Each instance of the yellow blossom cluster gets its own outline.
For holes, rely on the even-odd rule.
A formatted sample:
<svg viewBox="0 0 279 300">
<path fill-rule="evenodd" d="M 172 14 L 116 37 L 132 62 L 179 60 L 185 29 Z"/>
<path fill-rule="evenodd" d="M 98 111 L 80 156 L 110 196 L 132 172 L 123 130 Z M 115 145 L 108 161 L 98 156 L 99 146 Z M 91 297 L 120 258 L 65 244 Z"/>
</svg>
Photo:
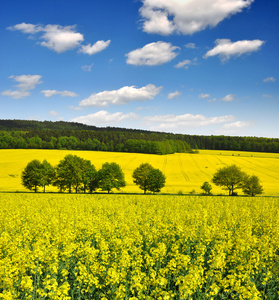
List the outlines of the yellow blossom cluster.
<svg viewBox="0 0 279 300">
<path fill-rule="evenodd" d="M 221 197 L 142 195 L 108 195 L 18 194 L 0 193 L 0 299 L 7 300 L 26 299 L 51 300 L 90 299 L 103 300 L 126 299 L 134 300 L 145 299 L 171 300 L 196 299 L 279 299 L 279 198 Z"/>
</svg>

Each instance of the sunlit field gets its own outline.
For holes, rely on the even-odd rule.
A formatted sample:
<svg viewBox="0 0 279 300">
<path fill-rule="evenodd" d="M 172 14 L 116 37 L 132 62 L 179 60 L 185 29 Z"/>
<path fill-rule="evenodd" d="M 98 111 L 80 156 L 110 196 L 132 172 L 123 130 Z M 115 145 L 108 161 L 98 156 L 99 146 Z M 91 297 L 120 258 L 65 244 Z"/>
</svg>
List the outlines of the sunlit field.
<svg viewBox="0 0 279 300">
<path fill-rule="evenodd" d="M 188 193 L 195 191 L 198 194 L 202 192 L 200 188 L 204 181 L 210 181 L 217 169 L 226 165 L 236 164 L 244 171 L 251 175 L 257 175 L 260 179 L 264 189 L 264 195 L 268 195 L 279 196 L 279 154 L 223 151 L 201 150 L 199 154 L 189 154 L 157 155 L 126 153 L 98 152 L 88 151 L 41 150 L 0 150 L 0 191 L 27 191 L 21 184 L 21 173 L 27 163 L 33 159 L 37 159 L 42 160 L 47 159 L 51 164 L 56 165 L 67 154 L 71 153 L 92 161 L 92 162 L 98 170 L 104 162 L 116 162 L 122 167 L 128 185 L 120 191 L 126 193 L 141 193 L 142 191 L 133 183 L 132 176 L 133 170 L 141 164 L 147 162 L 163 171 L 166 176 L 166 186 L 162 189 L 162 193 L 171 193 L 175 194 L 179 192 Z M 213 188 L 212 193 L 216 195 L 223 194 L 224 196 L 227 192 L 212 184 Z M 47 187 L 46 191 L 58 191 L 53 187 Z M 241 189 L 237 193 L 242 194 Z"/>
<path fill-rule="evenodd" d="M 119 299 L 177 299 L 279 299 L 279 198 L 266 197 L 213 197 L 166 195 L 103 195 L 0 193 L 0 299 L 59 299 L 63 300 L 78 299 L 110 300 Z"/>
</svg>

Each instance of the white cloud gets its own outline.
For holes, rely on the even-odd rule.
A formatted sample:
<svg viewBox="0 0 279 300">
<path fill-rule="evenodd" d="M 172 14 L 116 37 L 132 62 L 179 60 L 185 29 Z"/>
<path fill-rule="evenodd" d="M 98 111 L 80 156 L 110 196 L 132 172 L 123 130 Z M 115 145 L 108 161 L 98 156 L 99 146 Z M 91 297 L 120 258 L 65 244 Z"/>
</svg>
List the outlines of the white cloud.
<svg viewBox="0 0 279 300">
<path fill-rule="evenodd" d="M 181 68 L 188 69 L 190 65 L 197 65 L 197 58 L 195 58 L 191 61 L 192 60 L 184 60 L 180 62 L 173 67 L 177 68 Z"/>
<path fill-rule="evenodd" d="M 226 95 L 223 99 L 222 97 L 222 101 L 229 102 L 233 101 L 234 99 L 234 95 L 233 94 L 230 94 Z"/>
<path fill-rule="evenodd" d="M 168 35 L 174 33 L 192 34 L 199 31 L 203 30 L 208 27 L 214 27 L 226 18 L 230 17 L 232 15 L 240 12 L 251 5 L 254 0 L 239 0 L 235 1 L 231 0 L 141 0 L 144 4 L 140 9 L 143 25 L 143 31 L 150 33 L 154 33 L 164 35 Z"/>
<path fill-rule="evenodd" d="M 46 41 L 39 43 L 43 46 L 53 50 L 56 52 L 61 53 L 75 48 L 79 46 L 80 46 L 80 41 L 81 43 L 84 39 L 83 35 L 81 33 L 75 32 L 75 26 L 63 26 L 65 27 L 58 25 L 46 25 L 43 30 L 45 33 L 40 37 Z"/>
<path fill-rule="evenodd" d="M 82 108 L 81 107 L 69 106 L 69 110 L 70 109 L 78 111 L 82 110 Z"/>
<path fill-rule="evenodd" d="M 276 79 L 273 77 L 270 77 L 263 79 L 263 82 L 267 83 L 270 82 L 276 82 Z"/>
<path fill-rule="evenodd" d="M 225 124 L 222 127 L 219 131 L 219 134 L 235 134 L 242 130 L 241 129 L 245 128 L 250 127 L 253 125 L 253 122 L 237 121 L 236 122 Z"/>
<path fill-rule="evenodd" d="M 215 47 L 207 52 L 204 57 L 205 58 L 206 58 L 218 55 L 220 59 L 224 62 L 227 60 L 229 60 L 231 56 L 240 56 L 244 54 L 254 52 L 259 50 L 262 45 L 263 45 L 264 41 L 258 40 L 243 40 L 235 42 L 231 42 L 231 40 L 229 39 L 217 39 L 215 42 Z"/>
<path fill-rule="evenodd" d="M 38 32 L 42 31 L 42 27 L 38 25 L 34 25 L 29 23 L 22 23 L 6 28 L 13 31 L 17 30 L 21 31 L 26 34 L 34 34 Z"/>
<path fill-rule="evenodd" d="M 83 100 L 78 104 L 81 106 L 93 106 L 104 107 L 113 104 L 118 105 L 127 103 L 133 101 L 140 101 L 151 100 L 161 91 L 162 87 L 157 87 L 153 84 L 149 84 L 144 87 L 140 88 L 133 86 L 126 86 L 121 88 L 117 90 L 107 91 L 100 92 L 96 94 L 93 94 L 89 97 Z"/>
<path fill-rule="evenodd" d="M 186 48 L 191 49 L 197 49 L 196 45 L 194 44 L 196 43 L 187 43 L 185 46 Z"/>
<path fill-rule="evenodd" d="M 181 131 L 181 128 L 188 128 L 201 127 L 219 124 L 230 122 L 234 121 L 235 117 L 230 115 L 223 116 L 217 117 L 207 117 L 203 115 L 198 114 L 198 115 L 187 114 L 181 115 L 173 115 L 164 115 L 144 117 L 143 120 L 144 123 L 154 130 L 165 131 Z"/>
<path fill-rule="evenodd" d="M 176 91 L 172 93 L 169 93 L 168 95 L 168 99 L 172 99 L 177 97 L 181 95 L 181 92 Z"/>
<path fill-rule="evenodd" d="M 184 60 L 175 65 L 175 68 L 183 68 L 188 69 L 190 64 L 191 64 L 191 60 Z"/>
<path fill-rule="evenodd" d="M 57 116 L 58 114 L 58 112 L 52 110 L 53 111 L 51 111 L 48 113 L 52 116 Z"/>
<path fill-rule="evenodd" d="M 83 71 L 91 72 L 92 66 L 93 68 L 93 63 L 90 65 L 85 65 L 81 67 Z"/>
<path fill-rule="evenodd" d="M 146 65 L 150 66 L 159 65 L 169 62 L 175 58 L 178 54 L 178 53 L 174 51 L 180 48 L 175 46 L 174 45 L 173 47 L 171 43 L 161 42 L 163 41 L 157 41 L 159 42 L 154 42 L 146 45 L 142 48 L 137 49 L 132 51 L 127 54 L 126 53 L 127 58 L 126 62 L 128 63 L 126 64 L 139 65 Z"/>
<path fill-rule="evenodd" d="M 23 75 L 17 76 L 12 75 L 12 76 L 8 77 L 19 83 L 16 86 L 17 90 L 11 91 L 13 90 L 7 90 L 2 92 L 2 95 L 9 96 L 15 99 L 20 99 L 29 96 L 30 94 L 31 93 L 27 91 L 34 89 L 37 85 L 42 83 L 43 82 L 39 80 L 43 77 L 39 75 Z"/>
<path fill-rule="evenodd" d="M 199 98 L 205 99 L 206 98 L 210 98 L 210 94 L 206 94 L 202 93 L 199 95 Z"/>
<path fill-rule="evenodd" d="M 45 97 L 49 98 L 55 95 L 60 95 L 64 97 L 74 97 L 79 96 L 75 93 L 70 91 L 65 91 L 49 90 L 42 90 L 41 93 L 43 93 Z"/>
<path fill-rule="evenodd" d="M 85 46 L 86 45 L 81 46 L 81 48 L 79 52 L 90 55 L 92 55 L 102 51 L 108 47 L 111 41 L 110 40 L 106 41 L 100 40 L 101 41 L 97 41 L 94 45 L 89 44 Z"/>
<path fill-rule="evenodd" d="M 11 97 L 15 99 L 21 99 L 26 97 L 30 95 L 30 92 L 23 90 L 13 90 L 15 91 L 10 90 L 6 90 L 1 93 L 2 95 Z"/>
<path fill-rule="evenodd" d="M 226 124 L 222 127 L 225 129 L 231 129 L 229 130 L 235 129 L 239 129 L 245 127 L 251 126 L 252 123 L 251 122 L 237 121 L 238 122 L 228 123 L 230 124 Z"/>
<path fill-rule="evenodd" d="M 25 90 L 30 90 L 35 88 L 36 86 L 37 85 L 43 83 L 40 80 L 42 76 L 38 75 L 23 75 L 17 76 L 12 75 L 12 76 L 8 77 L 13 79 L 18 82 L 20 83 L 17 85 L 18 89 Z"/>
<path fill-rule="evenodd" d="M 108 125 L 118 123 L 123 121 L 129 119 L 133 120 L 138 118 L 137 114 L 132 113 L 124 114 L 121 112 L 114 113 L 110 113 L 104 110 L 101 110 L 101 111 L 91 114 L 84 116 L 77 117 L 71 120 L 73 122 L 77 122 L 89 125 L 94 125 L 98 126 L 103 125 Z"/>
<path fill-rule="evenodd" d="M 55 25 L 49 24 L 45 26 L 23 23 L 6 28 L 12 30 L 18 30 L 26 34 L 30 34 L 34 36 L 37 33 L 41 33 L 40 39 L 44 40 L 38 44 L 42 45 L 40 46 L 46 47 L 58 53 L 61 53 L 81 46 L 80 52 L 85 53 L 91 55 L 101 51 L 105 49 L 110 44 L 110 40 L 106 41 L 98 41 L 93 45 L 89 44 L 85 46 L 80 43 L 84 41 L 84 35 L 76 31 L 76 26 L 67 26 Z"/>
</svg>

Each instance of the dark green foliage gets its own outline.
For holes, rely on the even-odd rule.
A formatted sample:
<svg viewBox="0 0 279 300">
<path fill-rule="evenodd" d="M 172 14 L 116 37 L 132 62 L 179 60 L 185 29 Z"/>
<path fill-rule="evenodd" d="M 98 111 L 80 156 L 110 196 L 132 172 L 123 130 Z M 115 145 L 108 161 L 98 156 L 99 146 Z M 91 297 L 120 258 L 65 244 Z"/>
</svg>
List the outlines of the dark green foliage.
<svg viewBox="0 0 279 300">
<path fill-rule="evenodd" d="M 55 168 L 46 160 L 44 160 L 41 165 L 41 185 L 43 188 L 45 193 L 45 187 L 50 185 L 53 181 L 55 177 Z"/>
<path fill-rule="evenodd" d="M 247 176 L 244 181 L 244 183 L 242 189 L 244 193 L 245 194 L 250 196 L 261 195 L 263 192 L 263 186 L 261 185 L 258 177 L 254 175 L 250 176 Z"/>
<path fill-rule="evenodd" d="M 99 181 L 98 185 L 101 190 L 106 191 L 110 193 L 113 188 L 116 188 L 118 191 L 121 187 L 125 187 L 126 185 L 124 174 L 121 168 L 117 163 L 113 162 L 111 163 L 107 162 L 102 165 L 102 167 L 98 172 L 98 179 Z"/>
<path fill-rule="evenodd" d="M 244 181 L 247 176 L 247 174 L 242 171 L 241 171 L 240 167 L 239 167 L 235 165 L 230 165 L 232 166 L 227 166 L 219 169 L 214 175 L 212 181 L 215 185 L 223 187 L 223 189 L 228 190 L 229 190 L 229 195 L 234 195 L 236 189 L 240 189 L 243 187 Z"/>
<path fill-rule="evenodd" d="M 96 190 L 96 189 L 98 186 L 97 176 L 97 172 L 95 166 L 91 164 L 92 163 L 88 160 L 83 160 L 82 163 L 81 185 L 81 187 L 80 188 L 85 194 L 88 189 L 90 193 L 91 193 Z M 96 181 L 96 185 L 95 183 Z"/>
<path fill-rule="evenodd" d="M 135 169 L 132 175 L 134 183 L 139 186 L 140 190 L 141 189 L 146 193 L 148 186 L 148 178 L 150 171 L 154 169 L 149 163 L 142 163 L 139 167 Z"/>
<path fill-rule="evenodd" d="M 21 177 L 23 186 L 30 190 L 34 190 L 36 193 L 38 190 L 39 185 L 40 187 L 41 181 L 41 162 L 38 160 L 32 160 L 32 161 L 28 163 L 26 167 L 22 173 Z"/>
<path fill-rule="evenodd" d="M 165 185 L 166 178 L 164 174 L 158 169 L 153 168 L 149 163 L 142 163 L 139 167 L 135 169 L 132 175 L 134 183 L 139 186 L 139 188 L 143 190 L 145 194 L 147 192 L 145 191 L 150 191 L 154 193 L 159 192 Z"/>
<path fill-rule="evenodd" d="M 155 193 L 160 192 L 163 187 L 165 186 L 166 178 L 164 174 L 158 169 L 153 169 L 149 172 L 148 177 L 148 184 L 147 189 L 152 192 Z"/>
<path fill-rule="evenodd" d="M 201 189 L 206 193 L 204 194 L 211 195 L 212 186 L 207 182 L 204 182 L 202 186 L 201 185 Z"/>
<path fill-rule="evenodd" d="M 168 154 L 178 152 L 184 152 L 197 153 L 199 149 L 224 150 L 266 152 L 279 153 L 279 139 L 273 138 L 249 137 L 221 136 L 203 136 L 157 132 L 142 130 L 109 127 L 103 128 L 78 123 L 74 123 L 59 121 L 60 122 L 17 120 L 0 120 L 0 149 L 27 149 L 31 148 L 54 149 L 75 149 L 99 151 L 135 152 L 140 153 L 163 154 Z"/>
<path fill-rule="evenodd" d="M 76 192 L 77 192 L 82 182 L 82 175 L 83 159 L 75 155 L 70 154 L 65 156 L 63 160 L 60 161 L 56 169 L 56 178 L 54 184 L 56 186 L 60 189 L 61 192 L 67 189 L 70 194 L 74 188 Z"/>
<path fill-rule="evenodd" d="M 51 165 L 50 163 L 45 160 L 44 160 L 42 164 L 40 161 L 35 159 L 29 162 L 23 171 L 21 177 L 23 186 L 30 190 L 35 190 L 33 191 L 37 192 L 39 187 L 43 187 L 45 193 L 45 187 L 51 184 L 54 178 L 55 172 L 54 174 L 54 169 Z"/>
</svg>

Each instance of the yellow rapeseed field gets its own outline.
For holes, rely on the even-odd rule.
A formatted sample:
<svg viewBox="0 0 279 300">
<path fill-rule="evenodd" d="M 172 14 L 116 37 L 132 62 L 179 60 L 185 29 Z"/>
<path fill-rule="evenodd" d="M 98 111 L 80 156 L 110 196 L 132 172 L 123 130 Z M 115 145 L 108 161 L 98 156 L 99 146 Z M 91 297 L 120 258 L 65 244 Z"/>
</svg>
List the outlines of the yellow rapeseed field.
<svg viewBox="0 0 279 300">
<path fill-rule="evenodd" d="M 279 196 L 279 154 L 221 151 L 201 150 L 199 154 L 188 154 L 156 155 L 129 153 L 96 152 L 90 151 L 39 150 L 38 150 L 0 150 L 0 191 L 27 191 L 21 184 L 21 173 L 29 161 L 36 159 L 42 160 L 47 159 L 51 164 L 56 165 L 67 154 L 73 154 L 90 160 L 98 170 L 104 162 L 116 162 L 121 166 L 124 172 L 127 183 L 126 187 L 121 190 L 125 193 L 141 193 L 142 191 L 133 183 L 132 176 L 133 170 L 141 164 L 147 162 L 163 171 L 166 176 L 166 185 L 162 190 L 163 193 L 176 193 L 180 191 L 184 193 L 189 193 L 194 190 L 197 193 L 202 193 L 200 186 L 206 181 L 210 181 L 213 175 L 218 168 L 228 165 L 235 164 L 241 167 L 241 169 L 251 175 L 257 175 L 260 179 L 264 189 L 264 195 Z M 213 185 L 213 194 L 227 194 L 227 192 Z M 58 191 L 53 187 L 47 187 L 47 191 Z"/>
<path fill-rule="evenodd" d="M 10 300 L 25 299 L 73 300 L 156 299 L 160 300 L 205 299 L 279 299 L 279 198 L 266 197 L 212 197 L 167 195 L 109 195 L 0 193 L 0 299 Z"/>
</svg>

